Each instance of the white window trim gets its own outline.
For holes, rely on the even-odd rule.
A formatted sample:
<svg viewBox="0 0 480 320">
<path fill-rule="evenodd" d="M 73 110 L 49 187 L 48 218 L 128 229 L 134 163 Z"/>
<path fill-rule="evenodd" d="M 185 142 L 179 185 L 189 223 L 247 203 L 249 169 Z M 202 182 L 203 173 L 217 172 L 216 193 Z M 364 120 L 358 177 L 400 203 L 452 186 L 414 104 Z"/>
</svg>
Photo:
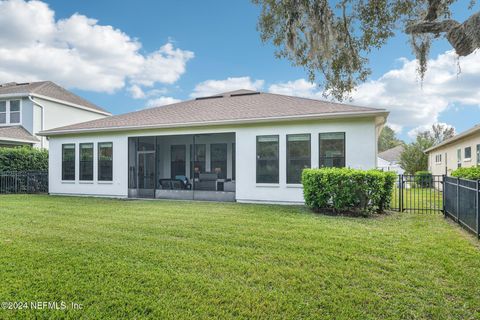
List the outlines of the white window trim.
<svg viewBox="0 0 480 320">
<path fill-rule="evenodd" d="M 6 126 L 17 125 L 21 125 L 23 120 L 22 118 L 23 102 L 21 98 L 17 98 L 19 99 L 0 100 L 6 102 L 6 122 L 4 123 L 0 123 L 0 126 Z M 19 112 L 20 116 L 19 118 L 19 122 L 15 123 L 11 123 L 10 120 L 10 101 L 13 101 L 11 100 L 16 100 L 20 101 Z"/>
</svg>

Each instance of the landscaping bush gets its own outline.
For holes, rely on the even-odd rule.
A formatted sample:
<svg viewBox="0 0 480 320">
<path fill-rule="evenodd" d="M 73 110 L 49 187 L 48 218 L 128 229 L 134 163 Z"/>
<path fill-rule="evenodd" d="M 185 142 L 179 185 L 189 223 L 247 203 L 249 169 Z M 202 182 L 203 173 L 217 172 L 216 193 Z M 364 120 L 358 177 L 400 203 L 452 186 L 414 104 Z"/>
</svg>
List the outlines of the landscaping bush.
<svg viewBox="0 0 480 320">
<path fill-rule="evenodd" d="M 38 149 L 26 146 L 25 147 L 7 148 L 0 148 L 0 172 L 13 171 L 44 171 L 48 170 L 48 151 L 44 149 Z"/>
<path fill-rule="evenodd" d="M 455 170 L 451 173 L 451 176 L 470 180 L 480 180 L 480 166 L 476 166 L 474 167 L 470 167 L 466 168 L 462 167 Z"/>
<path fill-rule="evenodd" d="M 415 181 L 416 187 L 421 188 L 431 188 L 433 184 L 433 179 L 432 174 L 428 171 L 417 171 L 415 174 Z"/>
<path fill-rule="evenodd" d="M 327 211 L 335 213 L 352 213 L 366 215 L 374 212 L 381 213 L 388 207 L 391 199 L 394 184 L 397 176 L 392 172 L 385 172 L 377 170 L 360 170 L 345 168 L 322 168 L 320 169 L 305 169 L 302 174 L 302 181 L 303 185 L 305 202 L 308 207 L 316 211 Z"/>
</svg>

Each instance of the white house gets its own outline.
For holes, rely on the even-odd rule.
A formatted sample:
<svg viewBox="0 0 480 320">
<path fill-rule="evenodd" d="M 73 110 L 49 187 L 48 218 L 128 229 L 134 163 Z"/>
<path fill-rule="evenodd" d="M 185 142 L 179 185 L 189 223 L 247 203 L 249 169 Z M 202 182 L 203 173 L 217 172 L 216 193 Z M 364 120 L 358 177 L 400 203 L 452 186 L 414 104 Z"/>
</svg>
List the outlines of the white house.
<svg viewBox="0 0 480 320">
<path fill-rule="evenodd" d="M 405 170 L 401 168 L 399 163 L 400 159 L 400 156 L 404 149 L 404 145 L 400 145 L 384 151 L 378 154 L 378 159 L 377 168 L 386 171 L 392 171 L 398 174 L 403 174 Z"/>
<path fill-rule="evenodd" d="M 39 131 L 105 117 L 111 115 L 109 112 L 49 81 L 43 81 L 41 82 L 19 83 L 11 82 L 0 85 L 0 147 L 7 146 L 32 145 L 36 147 L 48 148 L 48 143 L 44 137 L 37 136 Z"/>
<path fill-rule="evenodd" d="M 49 192 L 53 194 L 86 195 L 116 197 L 216 200 L 250 202 L 303 203 L 301 173 L 304 168 L 317 167 L 346 167 L 368 169 L 377 167 L 377 138 L 389 112 L 384 110 L 246 90 L 239 90 L 217 95 L 105 118 L 44 131 L 42 135 L 48 136 L 50 143 L 49 172 Z"/>
</svg>

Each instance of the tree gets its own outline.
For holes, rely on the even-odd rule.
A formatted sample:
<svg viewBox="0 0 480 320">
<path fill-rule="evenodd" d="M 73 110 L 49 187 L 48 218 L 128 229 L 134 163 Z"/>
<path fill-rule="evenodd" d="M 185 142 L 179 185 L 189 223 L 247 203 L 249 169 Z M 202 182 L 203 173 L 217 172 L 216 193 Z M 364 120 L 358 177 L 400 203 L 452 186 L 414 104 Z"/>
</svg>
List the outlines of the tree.
<svg viewBox="0 0 480 320">
<path fill-rule="evenodd" d="M 424 151 L 429 148 L 442 142 L 447 139 L 452 137 L 455 135 L 455 131 L 453 127 L 443 124 L 433 124 L 430 130 L 418 133 L 414 142 L 405 146 L 403 151 L 400 156 L 399 164 L 408 174 L 415 174 L 415 172 L 428 170 L 428 156 Z"/>
<path fill-rule="evenodd" d="M 407 174 L 414 174 L 419 171 L 423 171 L 428 170 L 428 155 L 423 151 L 433 146 L 434 142 L 429 135 L 424 132 L 417 135 L 416 140 L 412 143 L 406 145 L 403 151 L 400 155 L 399 163 L 401 168 L 404 169 Z"/>
<path fill-rule="evenodd" d="M 428 133 L 433 140 L 434 141 L 434 145 L 436 145 L 442 142 L 447 139 L 452 138 L 455 134 L 455 129 L 454 127 L 443 124 L 437 123 L 439 124 L 433 124 L 432 127 L 431 131 L 428 131 Z"/>
<path fill-rule="evenodd" d="M 432 40 L 441 37 L 446 38 L 459 56 L 467 56 L 480 46 L 480 12 L 473 14 L 463 23 L 450 19 L 452 13 L 450 7 L 459 0 L 342 0 L 333 1 L 324 0 L 251 0 L 256 4 L 261 6 L 262 10 L 258 25 L 262 42 L 272 41 L 277 48 L 276 56 L 289 59 L 294 65 L 305 67 L 312 83 L 320 73 L 324 79 L 324 94 L 333 96 L 336 100 L 342 100 L 348 97 L 350 92 L 360 83 L 365 81 L 371 72 L 367 56 L 370 51 L 382 47 L 395 33 L 400 26 L 409 35 L 412 48 L 419 62 L 418 72 L 422 80 L 425 75 L 430 47 Z M 476 0 L 470 0 L 469 9 L 473 9 Z"/>
<path fill-rule="evenodd" d="M 378 151 L 381 152 L 392 148 L 397 146 L 404 143 L 402 142 L 404 141 L 399 140 L 396 136 L 395 132 L 390 127 L 386 125 L 383 129 L 379 137 L 378 146 Z"/>
</svg>

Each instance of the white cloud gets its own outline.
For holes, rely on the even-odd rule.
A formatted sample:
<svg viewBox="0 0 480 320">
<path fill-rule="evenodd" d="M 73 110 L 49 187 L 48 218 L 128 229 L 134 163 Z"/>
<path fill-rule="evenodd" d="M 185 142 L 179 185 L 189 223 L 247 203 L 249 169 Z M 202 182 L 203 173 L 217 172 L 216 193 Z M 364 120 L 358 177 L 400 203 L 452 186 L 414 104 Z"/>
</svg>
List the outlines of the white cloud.
<svg viewBox="0 0 480 320">
<path fill-rule="evenodd" d="M 323 99 L 322 92 L 315 83 L 312 83 L 304 79 L 297 79 L 297 80 L 274 84 L 270 85 L 268 91 L 271 93 L 281 94 L 295 96 L 317 99 Z"/>
<path fill-rule="evenodd" d="M 134 99 L 142 99 L 146 97 L 146 95 L 142 88 L 140 86 L 136 85 L 131 85 L 127 90 Z"/>
<path fill-rule="evenodd" d="M 264 80 L 253 80 L 249 77 L 230 77 L 224 80 L 207 80 L 200 83 L 195 86 L 194 91 L 189 95 L 193 98 L 213 95 L 224 92 L 232 91 L 240 89 L 255 90 L 260 90 L 264 84 Z"/>
<path fill-rule="evenodd" d="M 409 135 L 413 135 L 420 130 L 428 127 L 437 122 L 441 113 L 456 104 L 480 106 L 480 91 L 478 85 L 480 81 L 480 54 L 476 53 L 459 59 L 459 63 L 463 67 L 460 74 L 458 74 L 457 57 L 451 50 L 429 61 L 427 73 L 422 87 L 418 81 L 416 70 L 417 65 L 415 60 L 401 59 L 402 64 L 400 68 L 389 71 L 377 80 L 361 84 L 353 95 L 354 103 L 367 106 L 387 108 L 390 112 L 388 123 L 398 131 L 404 128 L 414 128 L 409 131 Z"/>
<path fill-rule="evenodd" d="M 192 52 L 176 48 L 170 43 L 165 44 L 156 51 L 145 55 L 140 52 L 141 43 L 119 30 L 107 25 L 99 25 L 97 21 L 77 13 L 66 19 L 55 20 L 54 11 L 41 1 L 9 0 L 11 1 L 0 1 L 0 46 L 0 82 L 43 80 L 52 80 L 67 87 L 102 92 L 113 92 L 124 87 L 127 82 L 139 86 L 151 86 L 157 83 L 173 84 L 185 71 L 186 63 L 195 56 Z"/>
<path fill-rule="evenodd" d="M 181 100 L 171 97 L 166 96 L 162 96 L 157 98 L 149 100 L 148 100 L 146 104 L 146 108 L 150 108 L 155 107 L 167 105 L 179 102 L 181 102 Z"/>
</svg>

